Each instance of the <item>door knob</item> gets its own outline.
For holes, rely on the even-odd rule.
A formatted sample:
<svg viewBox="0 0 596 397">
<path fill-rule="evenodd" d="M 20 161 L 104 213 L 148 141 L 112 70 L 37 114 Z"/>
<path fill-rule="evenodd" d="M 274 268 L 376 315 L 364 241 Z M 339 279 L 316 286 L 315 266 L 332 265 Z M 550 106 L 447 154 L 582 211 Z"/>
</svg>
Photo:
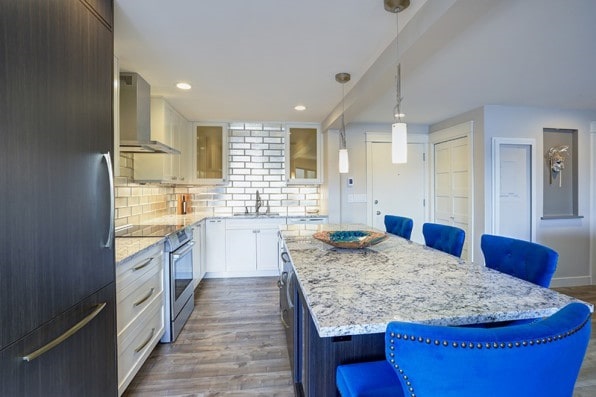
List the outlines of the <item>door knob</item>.
<svg viewBox="0 0 596 397">
<path fill-rule="evenodd" d="M 378 204 L 378 200 L 374 200 L 374 204 Z"/>
<path fill-rule="evenodd" d="M 376 215 L 381 215 L 381 212 L 380 211 L 376 211 Z"/>
</svg>

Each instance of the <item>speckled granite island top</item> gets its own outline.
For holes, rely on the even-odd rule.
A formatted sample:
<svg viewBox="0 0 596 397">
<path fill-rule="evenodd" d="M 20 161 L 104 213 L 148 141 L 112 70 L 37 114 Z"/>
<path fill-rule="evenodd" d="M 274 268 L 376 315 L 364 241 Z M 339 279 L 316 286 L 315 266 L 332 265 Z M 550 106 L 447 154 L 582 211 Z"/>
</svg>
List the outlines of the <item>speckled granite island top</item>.
<svg viewBox="0 0 596 397">
<path fill-rule="evenodd" d="M 391 235 L 388 239 L 374 246 L 359 250 L 334 248 L 311 237 L 284 237 L 298 281 L 320 337 L 384 333 L 387 323 L 394 320 L 441 325 L 459 325 L 548 316 L 575 299 L 476 264 L 467 262 L 439 251 Z M 340 225 L 321 225 L 322 230 L 338 230 Z M 344 230 L 356 227 L 343 226 Z"/>
</svg>

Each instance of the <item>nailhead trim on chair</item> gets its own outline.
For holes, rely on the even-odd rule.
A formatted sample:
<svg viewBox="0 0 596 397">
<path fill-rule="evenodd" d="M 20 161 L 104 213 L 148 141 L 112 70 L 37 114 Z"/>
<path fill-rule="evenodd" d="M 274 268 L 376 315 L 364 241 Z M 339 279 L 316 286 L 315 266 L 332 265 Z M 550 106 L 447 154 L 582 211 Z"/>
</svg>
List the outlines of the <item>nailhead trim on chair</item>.
<svg viewBox="0 0 596 397">
<path fill-rule="evenodd" d="M 488 349 L 493 348 L 497 349 L 502 348 L 525 347 L 529 345 L 531 346 L 549 343 L 555 341 L 561 340 L 581 330 L 589 322 L 590 316 L 585 321 L 576 328 L 557 335 L 526 341 L 527 340 L 506 343 L 504 342 L 499 343 L 495 342 L 486 342 L 484 346 Z M 405 382 L 411 397 L 416 397 L 411 382 L 408 377 L 395 361 L 395 352 L 394 339 L 390 339 L 390 358 L 390 362 L 399 373 Z M 397 334 L 391 331 L 390 336 L 391 338 L 422 342 L 427 344 L 431 344 L 431 340 L 427 338 L 419 337 Z M 455 341 L 450 343 L 453 348 L 466 348 L 473 349 L 475 348 L 482 349 L 482 343 L 477 343 L 475 347 L 472 342 L 459 342 Z M 450 342 L 445 340 L 441 342 L 440 340 L 434 340 L 434 346 L 449 346 Z"/>
</svg>

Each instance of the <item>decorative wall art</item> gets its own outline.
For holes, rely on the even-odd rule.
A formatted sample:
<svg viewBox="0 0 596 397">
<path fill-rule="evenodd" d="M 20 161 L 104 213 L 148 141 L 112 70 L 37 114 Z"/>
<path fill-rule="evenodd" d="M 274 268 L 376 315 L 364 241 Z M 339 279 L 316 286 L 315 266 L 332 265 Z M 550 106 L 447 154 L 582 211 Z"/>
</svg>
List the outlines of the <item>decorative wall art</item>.
<svg viewBox="0 0 596 397">
<path fill-rule="evenodd" d="M 577 150 L 578 131 L 574 129 L 565 129 L 543 128 L 544 165 L 543 192 L 543 219 L 560 219 L 578 217 L 578 184 L 577 169 L 578 165 Z"/>
<path fill-rule="evenodd" d="M 550 169 L 550 184 L 553 184 L 553 180 L 559 179 L 559 188 L 563 187 L 562 186 L 562 172 L 561 172 L 564 168 L 564 162 L 567 156 L 568 152 L 569 146 L 565 145 L 561 145 L 549 148 L 545 156 L 547 162 Z"/>
</svg>

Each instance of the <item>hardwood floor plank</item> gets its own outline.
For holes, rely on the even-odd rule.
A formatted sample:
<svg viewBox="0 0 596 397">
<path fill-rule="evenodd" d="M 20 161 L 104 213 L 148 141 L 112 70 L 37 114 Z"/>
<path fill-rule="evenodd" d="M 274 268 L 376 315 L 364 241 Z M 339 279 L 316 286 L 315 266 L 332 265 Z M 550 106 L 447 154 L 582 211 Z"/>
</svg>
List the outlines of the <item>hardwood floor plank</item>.
<svg viewBox="0 0 596 397">
<path fill-rule="evenodd" d="M 289 397 L 294 395 L 289 366 L 284 330 L 279 319 L 277 278 L 240 278 L 236 279 L 207 279 L 202 281 L 195 296 L 195 310 L 175 343 L 158 345 L 124 394 L 125 397 L 156 397 L 160 396 L 209 397 L 221 396 L 232 397 Z M 592 317 L 591 341 L 574 392 L 573 397 L 596 396 L 596 317 Z M 596 305 L 596 285 L 590 286 L 554 288 L 558 291 Z"/>
</svg>

